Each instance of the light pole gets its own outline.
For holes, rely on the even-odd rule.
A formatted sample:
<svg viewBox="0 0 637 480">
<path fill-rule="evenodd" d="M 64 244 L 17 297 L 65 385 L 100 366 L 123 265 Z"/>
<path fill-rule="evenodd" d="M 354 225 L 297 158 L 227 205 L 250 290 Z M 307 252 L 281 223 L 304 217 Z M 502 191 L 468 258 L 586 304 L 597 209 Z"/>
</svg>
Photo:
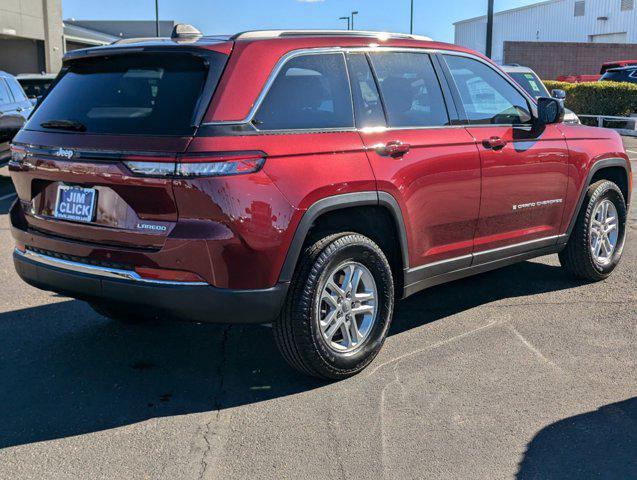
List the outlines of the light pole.
<svg viewBox="0 0 637 480">
<path fill-rule="evenodd" d="M 488 0 L 487 28 L 486 37 L 486 46 L 485 53 L 487 57 L 492 58 L 492 50 L 493 28 L 494 4 L 494 0 Z"/>
<path fill-rule="evenodd" d="M 358 14 L 360 12 L 356 11 L 352 11 L 351 14 L 351 30 L 355 30 L 354 25 L 354 16 Z"/>
<path fill-rule="evenodd" d="M 414 15 L 414 0 L 411 0 L 411 4 L 410 23 L 410 34 L 413 34 Z"/>
<path fill-rule="evenodd" d="M 160 35 L 159 15 L 158 11 L 158 4 L 159 0 L 155 0 L 155 10 L 156 16 L 155 20 L 156 28 L 156 36 L 159 37 Z"/>
<path fill-rule="evenodd" d="M 339 20 L 346 20 L 347 22 L 347 30 L 350 30 L 350 18 L 349 16 L 345 16 L 343 17 L 339 17 Z"/>
</svg>

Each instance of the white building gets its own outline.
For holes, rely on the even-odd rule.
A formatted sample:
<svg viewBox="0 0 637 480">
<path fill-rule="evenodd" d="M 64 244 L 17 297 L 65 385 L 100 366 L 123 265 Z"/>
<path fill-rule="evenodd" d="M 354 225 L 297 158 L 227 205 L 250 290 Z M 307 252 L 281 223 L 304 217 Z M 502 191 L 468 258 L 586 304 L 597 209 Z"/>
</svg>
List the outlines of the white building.
<svg viewBox="0 0 637 480">
<path fill-rule="evenodd" d="M 496 13 L 494 18 L 492 57 L 498 64 L 504 61 L 504 41 L 533 42 L 564 42 L 637 44 L 637 0 L 549 0 L 540 3 Z M 455 43 L 485 53 L 487 16 L 455 22 Z"/>
</svg>

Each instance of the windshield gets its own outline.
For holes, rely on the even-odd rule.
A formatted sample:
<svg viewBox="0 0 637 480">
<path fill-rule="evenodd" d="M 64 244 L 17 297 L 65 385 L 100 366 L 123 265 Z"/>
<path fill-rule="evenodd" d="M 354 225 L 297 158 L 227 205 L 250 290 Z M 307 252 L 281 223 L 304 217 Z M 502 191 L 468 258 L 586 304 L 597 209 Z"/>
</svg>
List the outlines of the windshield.
<svg viewBox="0 0 637 480">
<path fill-rule="evenodd" d="M 211 53 L 209 69 L 201 57 L 189 54 L 167 52 L 161 54 L 153 53 L 125 54 L 108 57 L 94 57 L 73 62 L 31 117 L 25 128 L 30 130 L 47 131 L 65 130 L 90 134 L 136 134 L 188 136 L 194 134 L 195 127 L 194 122 L 195 110 L 201 97 L 208 74 L 212 76 L 213 89 L 219 79 L 227 56 L 217 53 Z"/>
<path fill-rule="evenodd" d="M 508 73 L 523 89 L 535 99 L 542 97 L 550 97 L 550 94 L 540 79 L 533 73 L 528 73 L 515 72 L 511 73 Z"/>
</svg>

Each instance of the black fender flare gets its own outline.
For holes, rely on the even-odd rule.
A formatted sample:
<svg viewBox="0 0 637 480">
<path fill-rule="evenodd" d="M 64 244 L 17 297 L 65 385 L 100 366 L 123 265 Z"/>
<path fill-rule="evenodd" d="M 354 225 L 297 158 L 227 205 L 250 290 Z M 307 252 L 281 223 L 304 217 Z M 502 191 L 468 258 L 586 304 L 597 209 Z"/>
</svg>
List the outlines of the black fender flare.
<svg viewBox="0 0 637 480">
<path fill-rule="evenodd" d="M 279 282 L 290 282 L 297 264 L 306 237 L 316 219 L 323 214 L 332 211 L 359 206 L 378 205 L 387 208 L 396 224 L 398 234 L 403 265 L 405 269 L 409 267 L 409 260 L 407 236 L 402 211 L 396 199 L 390 194 L 386 192 L 370 191 L 363 191 L 326 197 L 312 204 L 304 213 L 296 229 L 279 276 Z"/>
<path fill-rule="evenodd" d="M 577 204 L 571 219 L 563 241 L 563 243 L 566 243 L 574 228 L 585 198 L 586 192 L 591 183 L 593 176 L 601 169 L 612 167 L 620 167 L 624 168 L 626 174 L 627 182 L 629 182 L 630 176 L 630 170 L 626 160 L 621 158 L 608 158 L 594 162 L 589 170 L 586 181 L 583 183 L 583 187 L 580 192 Z M 630 197 L 625 199 L 627 207 L 630 203 Z M 629 192 L 631 186 L 628 184 Z"/>
</svg>

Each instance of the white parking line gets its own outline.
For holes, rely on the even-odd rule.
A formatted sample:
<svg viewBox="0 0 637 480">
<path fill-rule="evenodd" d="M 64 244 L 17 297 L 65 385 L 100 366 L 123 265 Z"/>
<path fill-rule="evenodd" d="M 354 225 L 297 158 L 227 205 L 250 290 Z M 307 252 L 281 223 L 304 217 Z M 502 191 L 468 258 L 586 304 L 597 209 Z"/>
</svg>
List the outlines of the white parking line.
<svg viewBox="0 0 637 480">
<path fill-rule="evenodd" d="M 633 154 L 637 154 L 637 151 L 629 150 L 627 148 L 626 152 L 633 153 Z"/>
<path fill-rule="evenodd" d="M 0 201 L 8 200 L 9 199 L 17 195 L 16 194 L 14 191 L 13 193 L 0 197 Z"/>
</svg>

